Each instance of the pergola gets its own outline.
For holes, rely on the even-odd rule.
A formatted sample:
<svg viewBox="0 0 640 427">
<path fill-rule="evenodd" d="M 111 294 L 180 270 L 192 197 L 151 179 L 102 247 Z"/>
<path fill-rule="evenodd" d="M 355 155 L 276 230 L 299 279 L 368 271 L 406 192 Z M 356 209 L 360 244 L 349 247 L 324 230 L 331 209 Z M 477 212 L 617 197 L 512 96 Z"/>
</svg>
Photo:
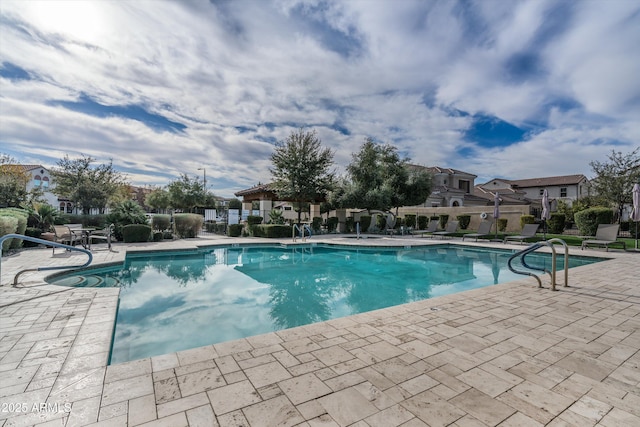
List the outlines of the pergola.
<svg viewBox="0 0 640 427">
<path fill-rule="evenodd" d="M 260 215 L 265 221 L 268 217 L 269 213 L 273 208 L 273 201 L 285 201 L 289 202 L 293 201 L 290 199 L 278 197 L 275 191 L 271 188 L 271 183 L 261 184 L 233 193 L 237 197 L 242 197 L 242 210 L 252 210 L 252 202 L 257 201 L 260 203 L 259 207 Z M 320 217 L 320 202 L 324 201 L 324 196 L 313 201 L 310 206 L 310 218 L 316 217 Z"/>
</svg>

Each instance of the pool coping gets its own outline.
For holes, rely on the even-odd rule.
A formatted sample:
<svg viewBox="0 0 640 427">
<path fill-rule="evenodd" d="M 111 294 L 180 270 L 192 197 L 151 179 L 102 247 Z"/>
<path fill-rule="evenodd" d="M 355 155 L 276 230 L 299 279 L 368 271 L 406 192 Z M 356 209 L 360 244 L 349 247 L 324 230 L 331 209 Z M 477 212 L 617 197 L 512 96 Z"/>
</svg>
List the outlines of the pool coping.
<svg viewBox="0 0 640 427">
<path fill-rule="evenodd" d="M 277 341 L 287 343 L 289 338 L 293 341 L 319 335 L 313 331 L 326 331 L 328 327 L 334 335 L 339 324 L 367 324 L 388 315 L 395 317 L 399 313 L 421 311 L 448 304 L 466 296 L 482 297 L 485 289 L 501 287 L 500 293 L 513 289 L 514 284 L 531 286 L 531 280 L 526 278 L 522 280 L 406 304 L 319 323 L 180 352 L 110 366 L 106 366 L 105 344 L 109 349 L 117 305 L 117 293 L 108 288 L 77 288 L 22 303 L 22 311 L 34 309 L 34 314 L 26 314 L 23 319 L 33 315 L 31 326 L 39 325 L 36 331 L 24 333 L 15 343 L 9 339 L 16 331 L 2 330 L 0 344 L 4 344 L 0 368 L 4 373 L 19 370 L 30 373 L 37 366 L 26 384 L 22 377 L 11 380 L 13 389 L 5 390 L 4 395 L 25 399 L 39 399 L 53 401 L 52 396 L 57 396 L 61 404 L 72 402 L 71 412 L 35 412 L 10 414 L 0 413 L 0 425 L 6 421 L 36 424 L 52 420 L 62 420 L 80 425 L 87 425 L 97 421 L 102 417 L 101 422 L 126 419 L 129 424 L 135 424 L 130 406 L 145 396 L 146 411 L 151 414 L 149 395 L 154 395 L 155 420 L 168 419 L 175 413 L 160 417 L 160 408 L 172 401 L 158 403 L 156 384 L 165 380 L 159 378 L 171 369 L 174 373 L 185 366 L 204 362 L 196 353 L 207 354 L 206 360 L 235 360 L 235 364 L 269 354 L 265 349 L 277 344 L 261 345 Z M 111 402 L 110 386 L 127 380 L 125 372 L 137 378 L 144 371 L 146 389 L 137 391 L 145 394 L 127 399 L 129 406 L 125 412 L 112 406 L 122 401 Z M 429 246 L 435 244 L 460 244 L 471 247 L 496 247 L 477 242 L 459 242 L 447 240 L 421 243 L 415 246 Z M 60 286 L 46 285 L 35 288 L 23 288 L 11 291 L 21 293 L 39 293 L 59 290 Z M 231 240 L 224 240 L 213 246 L 209 241 L 195 240 L 178 245 L 184 247 L 227 246 Z M 614 261 L 638 255 L 596 251 L 598 258 L 609 258 Z M 58 312 L 53 317 L 46 311 L 36 310 L 43 303 L 49 304 L 48 308 L 55 306 L 58 299 Z M 403 246 L 412 239 L 402 239 L 395 238 L 385 241 L 393 246 Z M 16 312 L 3 307 L 0 312 L 4 319 L 14 317 Z M 370 243 L 354 245 L 351 240 L 339 244 L 346 246 L 380 246 Z M 588 265 L 570 269 L 581 274 L 579 269 L 586 269 L 591 277 L 593 268 Z M 239 411 L 238 416 L 250 414 L 240 408 L 234 411 L 222 413 L 223 417 Z M 193 407 L 178 412 L 190 420 L 188 411 L 197 409 Z M 521 249 L 526 246 L 510 245 L 500 245 L 501 248 Z M 255 243 L 256 239 L 236 239 L 238 243 Z M 240 377 L 240 370 L 228 372 L 230 377 Z M 6 393 L 20 388 L 25 385 L 23 392 L 11 394 Z M 74 314 L 65 320 L 59 317 L 60 313 Z M 60 332 L 54 338 L 50 337 L 46 330 Z M 132 252 L 146 250 L 140 246 L 132 246 Z M 38 277 L 29 279 L 30 283 L 38 283 Z M 6 287 L 0 287 L 4 297 L 7 293 Z M 38 357 L 25 358 L 33 355 L 34 346 Z M 261 395 L 261 402 L 270 400 Z M 209 405 L 216 409 L 209 396 Z M 174 399 L 182 402 L 189 397 Z M 116 255 L 124 258 L 127 252 Z M 301 409 L 294 405 L 299 416 Z M 253 401 L 247 408 L 258 403 Z M 109 416 L 108 410 L 116 411 Z M 5 275 L 5 268 L 3 264 L 3 279 Z M 227 380 L 227 387 L 233 384 Z M 272 398 L 283 397 L 285 393 Z M 206 403 L 197 407 L 207 407 Z M 378 242 L 384 239 L 371 239 Z M 258 394 L 262 391 L 257 387 Z"/>
</svg>

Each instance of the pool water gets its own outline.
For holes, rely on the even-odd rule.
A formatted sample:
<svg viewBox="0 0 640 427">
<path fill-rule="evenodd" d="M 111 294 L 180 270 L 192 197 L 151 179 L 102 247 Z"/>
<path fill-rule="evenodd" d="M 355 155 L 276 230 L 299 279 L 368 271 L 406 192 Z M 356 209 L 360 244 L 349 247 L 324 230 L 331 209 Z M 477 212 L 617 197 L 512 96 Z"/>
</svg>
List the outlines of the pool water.
<svg viewBox="0 0 640 427">
<path fill-rule="evenodd" d="M 212 344 L 336 318 L 523 278 L 509 271 L 506 264 L 511 252 L 485 249 L 438 246 L 406 248 L 364 248 L 319 246 L 268 246 L 212 248 L 189 252 L 159 252 L 142 254 L 128 254 L 123 265 L 87 270 L 55 278 L 50 283 L 66 286 L 117 286 L 121 288 L 111 359 L 111 364 Z M 526 258 L 529 264 L 550 268 L 552 258 L 543 254 L 532 254 Z M 570 267 L 599 261 L 594 258 L 571 257 Z M 558 257 L 559 268 L 563 268 L 562 257 Z"/>
</svg>

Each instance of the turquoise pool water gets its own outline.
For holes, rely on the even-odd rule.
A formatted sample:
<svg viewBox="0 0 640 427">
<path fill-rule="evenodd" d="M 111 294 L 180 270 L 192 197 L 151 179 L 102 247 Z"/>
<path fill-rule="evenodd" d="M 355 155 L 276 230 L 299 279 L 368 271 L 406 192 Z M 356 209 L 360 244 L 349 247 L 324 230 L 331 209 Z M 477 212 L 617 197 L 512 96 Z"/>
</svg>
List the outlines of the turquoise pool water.
<svg viewBox="0 0 640 427">
<path fill-rule="evenodd" d="M 87 270 L 55 278 L 50 283 L 67 286 L 117 286 L 121 288 L 119 306 L 110 363 L 118 363 L 226 341 L 458 292 L 522 278 L 507 270 L 506 263 L 512 252 L 444 245 L 408 248 L 366 248 L 318 246 L 280 247 L 268 246 L 212 248 L 189 252 L 159 252 L 127 255 L 124 265 Z M 543 254 L 533 254 L 526 259 L 531 264 L 550 268 L 550 257 Z M 571 257 L 571 267 L 599 261 L 594 258 Z"/>
</svg>

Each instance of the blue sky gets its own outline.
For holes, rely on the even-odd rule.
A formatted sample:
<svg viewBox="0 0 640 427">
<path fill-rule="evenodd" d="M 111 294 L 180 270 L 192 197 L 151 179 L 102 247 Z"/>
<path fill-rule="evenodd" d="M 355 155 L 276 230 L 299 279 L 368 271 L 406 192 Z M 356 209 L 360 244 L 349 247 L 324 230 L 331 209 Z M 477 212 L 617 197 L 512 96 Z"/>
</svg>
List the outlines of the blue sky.
<svg viewBox="0 0 640 427">
<path fill-rule="evenodd" d="M 274 145 L 302 125 L 316 130 L 324 145 L 335 149 L 336 171 L 341 174 L 366 137 L 393 144 L 416 164 L 457 168 L 478 175 L 478 184 L 494 177 L 513 179 L 581 173 L 591 177 L 590 160 L 605 160 L 612 149 L 628 153 L 640 145 L 640 0 L 578 1 L 442 1 L 380 0 L 318 1 L 314 0 L 158 1 L 1 1 L 0 6 L 0 151 L 24 162 L 52 166 L 67 153 L 71 158 L 87 155 L 115 165 L 136 185 L 165 185 L 183 173 L 201 177 L 206 168 L 208 188 L 218 195 L 230 196 L 236 191 L 270 179 L 269 158 Z"/>
</svg>

